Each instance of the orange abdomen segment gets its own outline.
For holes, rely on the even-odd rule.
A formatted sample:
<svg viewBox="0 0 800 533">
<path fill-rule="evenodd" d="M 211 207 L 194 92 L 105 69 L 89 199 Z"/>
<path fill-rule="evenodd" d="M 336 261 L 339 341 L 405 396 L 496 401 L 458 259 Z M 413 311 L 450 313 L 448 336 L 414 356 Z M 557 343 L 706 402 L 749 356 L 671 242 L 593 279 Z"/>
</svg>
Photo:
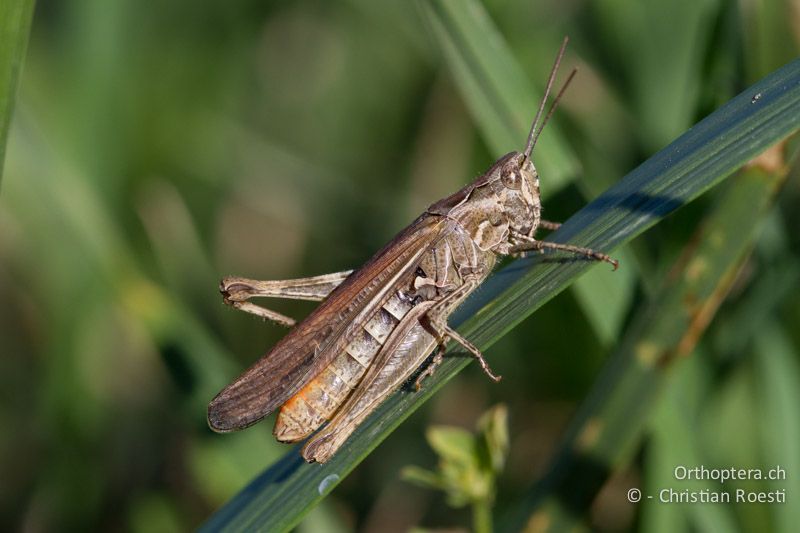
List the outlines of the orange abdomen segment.
<svg viewBox="0 0 800 533">
<path fill-rule="evenodd" d="M 325 369 L 291 398 L 280 408 L 273 432 L 277 440 L 284 442 L 295 442 L 305 438 L 317 429 L 332 416 L 356 386 L 390 334 L 413 306 L 406 300 L 395 293 L 366 323 L 359 333 Z"/>
</svg>

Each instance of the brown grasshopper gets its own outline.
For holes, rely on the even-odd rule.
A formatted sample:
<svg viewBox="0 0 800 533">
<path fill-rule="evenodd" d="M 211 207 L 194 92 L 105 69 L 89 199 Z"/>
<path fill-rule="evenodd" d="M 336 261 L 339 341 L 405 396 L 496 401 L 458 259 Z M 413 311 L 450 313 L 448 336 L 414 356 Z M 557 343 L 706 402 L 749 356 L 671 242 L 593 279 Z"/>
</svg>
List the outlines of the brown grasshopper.
<svg viewBox="0 0 800 533">
<path fill-rule="evenodd" d="M 557 229 L 559 224 L 542 220 L 538 173 L 530 157 L 542 130 L 576 71 L 572 71 L 542 122 L 542 128 L 537 128 L 567 43 L 566 37 L 554 63 L 524 151 L 505 154 L 483 175 L 448 198 L 436 202 L 358 270 L 292 280 L 258 281 L 235 277 L 223 278 L 220 288 L 226 304 L 294 328 L 265 355 L 210 401 L 207 420 L 214 431 L 225 432 L 246 428 L 280 407 L 273 433 L 280 442 L 300 442 L 329 422 L 303 446 L 302 455 L 309 462 L 325 462 L 338 450 L 361 422 L 389 395 L 417 371 L 437 346 L 432 362 L 417 376 L 417 389 L 442 361 L 447 340 L 454 340 L 474 356 L 490 379 L 498 381 L 479 349 L 448 325 L 447 317 L 489 276 L 499 256 L 519 255 L 529 251 L 561 250 L 617 265 L 608 255 L 585 248 L 535 239 L 538 228 Z M 323 301 L 307 318 L 295 326 L 295 320 L 249 302 L 252 297 L 272 297 Z"/>
</svg>

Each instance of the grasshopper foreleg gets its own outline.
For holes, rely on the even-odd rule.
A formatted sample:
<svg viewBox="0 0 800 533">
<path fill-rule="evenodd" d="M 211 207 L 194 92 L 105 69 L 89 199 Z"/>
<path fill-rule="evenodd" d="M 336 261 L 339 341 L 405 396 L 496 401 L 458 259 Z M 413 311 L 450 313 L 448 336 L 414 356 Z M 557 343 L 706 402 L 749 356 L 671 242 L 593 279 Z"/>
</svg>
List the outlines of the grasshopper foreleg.
<svg viewBox="0 0 800 533">
<path fill-rule="evenodd" d="M 324 300 L 328 294 L 346 279 L 353 271 L 349 270 L 335 273 L 311 277 L 286 280 L 255 280 L 238 277 L 228 277 L 223 279 L 220 284 L 220 291 L 226 304 L 285 326 L 290 327 L 295 326 L 295 320 L 282 314 L 252 303 L 247 300 L 256 297 L 264 297 L 318 301 Z"/>
</svg>

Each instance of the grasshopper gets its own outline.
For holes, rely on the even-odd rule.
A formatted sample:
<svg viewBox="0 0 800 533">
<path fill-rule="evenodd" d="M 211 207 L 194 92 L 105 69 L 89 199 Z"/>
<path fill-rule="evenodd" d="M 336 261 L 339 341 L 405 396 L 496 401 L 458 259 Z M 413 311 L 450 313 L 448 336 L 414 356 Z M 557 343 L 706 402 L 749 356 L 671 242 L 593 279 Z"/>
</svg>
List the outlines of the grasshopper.
<svg viewBox="0 0 800 533">
<path fill-rule="evenodd" d="M 559 50 L 523 152 L 511 152 L 494 163 L 487 172 L 454 194 L 435 203 L 359 269 L 300 279 L 266 282 L 230 276 L 222 280 L 220 290 L 226 303 L 293 329 L 266 354 L 214 398 L 208 406 L 208 422 L 213 431 L 224 432 L 247 428 L 280 407 L 273 433 L 282 442 L 298 442 L 314 434 L 301 449 L 305 461 L 325 463 L 379 404 L 418 371 L 435 348 L 435 355 L 416 379 L 417 390 L 443 360 L 446 343 L 452 339 L 473 355 L 489 378 L 499 382 L 479 349 L 447 324 L 447 317 L 489 276 L 499 257 L 534 251 L 558 250 L 617 265 L 607 254 L 576 246 L 538 240 L 534 237 L 538 229 L 557 229 L 559 224 L 542 220 L 538 173 L 531 159 L 537 139 L 575 73 L 573 69 L 538 127 L 567 43 L 566 37 Z M 295 320 L 250 302 L 255 297 L 302 299 L 322 302 L 307 318 L 295 326 Z"/>
</svg>

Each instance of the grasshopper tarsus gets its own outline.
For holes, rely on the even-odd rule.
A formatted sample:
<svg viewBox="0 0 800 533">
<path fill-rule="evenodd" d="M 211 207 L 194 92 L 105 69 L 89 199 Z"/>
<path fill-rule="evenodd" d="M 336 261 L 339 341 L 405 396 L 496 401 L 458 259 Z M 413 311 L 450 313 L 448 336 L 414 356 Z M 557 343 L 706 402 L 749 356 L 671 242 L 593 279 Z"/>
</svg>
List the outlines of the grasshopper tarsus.
<svg viewBox="0 0 800 533">
<path fill-rule="evenodd" d="M 415 391 L 418 392 L 422 389 L 422 382 L 428 377 L 433 375 L 435 371 L 435 367 L 432 361 L 431 364 L 423 370 L 415 380 Z"/>
<path fill-rule="evenodd" d="M 446 346 L 444 342 L 440 342 L 433 358 L 429 365 L 420 373 L 415 382 L 415 388 L 418 393 L 421 389 L 423 380 L 428 377 L 433 375 L 438 367 L 443 361 Z"/>
<path fill-rule="evenodd" d="M 442 327 L 444 334 L 443 343 L 449 338 L 455 341 L 463 347 L 477 360 L 485 374 L 494 382 L 498 382 L 503 378 L 494 373 L 480 350 L 472 343 L 448 325 L 444 324 Z"/>
</svg>

